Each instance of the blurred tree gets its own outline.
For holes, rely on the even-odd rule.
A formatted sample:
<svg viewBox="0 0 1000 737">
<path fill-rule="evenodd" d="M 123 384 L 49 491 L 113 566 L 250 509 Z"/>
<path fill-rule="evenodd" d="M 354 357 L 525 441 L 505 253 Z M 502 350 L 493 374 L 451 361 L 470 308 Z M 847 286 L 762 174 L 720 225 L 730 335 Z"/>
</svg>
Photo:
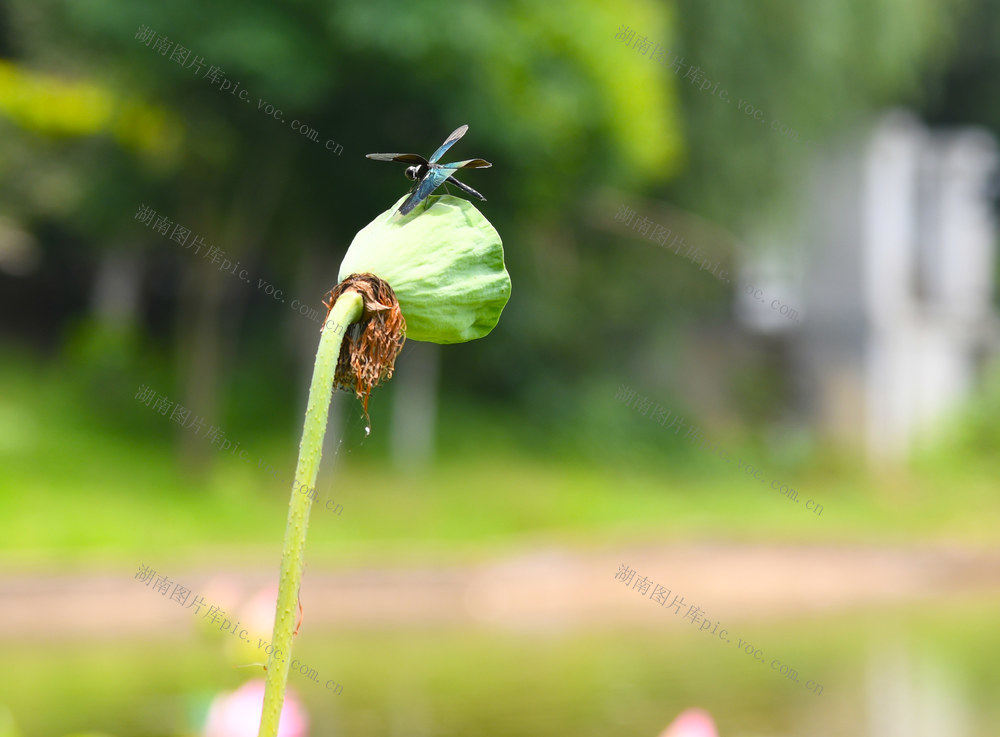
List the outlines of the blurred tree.
<svg viewBox="0 0 1000 737">
<path fill-rule="evenodd" d="M 680 80 L 686 121 L 685 135 L 690 151 L 689 165 L 672 191 L 683 205 L 730 226 L 739 226 L 748 214 L 785 199 L 810 151 L 824 140 L 860 120 L 876 108 L 910 100 L 919 92 L 924 72 L 950 49 L 956 16 L 963 2 L 942 4 L 936 0 L 827 0 L 806 4 L 785 0 L 764 0 L 750 4 L 729 0 L 677 0 L 679 47 L 688 64 L 700 67 L 708 78 L 727 90 L 730 104 L 695 85 L 690 75 Z M 739 108 L 741 100 L 762 112 L 756 119 Z"/>
<path fill-rule="evenodd" d="M 996 43 L 1000 35 L 1000 5 L 990 0 L 966 0 L 955 33 L 954 51 L 946 63 L 936 65 L 927 71 L 925 89 L 929 90 L 921 107 L 929 121 L 943 126 L 964 125 L 982 125 L 1000 139 L 1000 98 L 996 94 L 996 81 L 1000 76 L 1000 46 Z M 992 193 L 1000 217 L 1000 173 L 998 173 Z M 995 267 L 1000 280 L 1000 259 Z M 1000 291 L 994 297 L 1000 304 Z"/>
<path fill-rule="evenodd" d="M 75 209 L 63 215 L 96 244 L 116 233 L 135 231 L 151 251 L 168 249 L 170 242 L 140 229 L 131 216 L 141 201 L 186 226 L 274 283 L 290 278 L 305 246 L 321 235 L 343 248 L 351 234 L 402 192 L 406 181 L 363 160 L 365 150 L 431 145 L 460 121 L 472 124 L 477 153 L 498 162 L 486 189 L 501 208 L 523 213 L 551 211 L 578 196 L 567 181 L 584 181 L 604 163 L 606 178 L 628 177 L 636 182 L 662 176 L 676 164 L 679 147 L 675 110 L 664 70 L 625 57 L 609 65 L 593 44 L 610 41 L 618 19 L 597 1 L 559 10 L 519 1 L 500 11 L 489 2 L 447 6 L 423 1 L 407 5 L 304 2 L 280 9 L 263 2 L 221 4 L 206 8 L 191 3 L 146 7 L 93 2 L 72 5 L 14 0 L 9 5 L 21 64 L 96 79 L 127 98 L 156 101 L 183 122 L 183 141 L 172 158 L 89 167 L 112 175 L 75 183 Z M 177 248 L 170 258 L 184 275 L 178 302 L 178 355 L 182 357 L 185 402 L 211 418 L 219 374 L 232 366 L 224 336 L 236 334 L 241 304 L 252 294 L 247 287 Z M 666 19 L 655 3 L 634 0 L 624 8 L 662 29 Z M 317 142 L 291 129 L 293 122 L 317 130 Z M 63 110 L 72 121 L 101 107 L 96 103 L 79 115 Z M 25 172 L 8 171 L 8 183 Z M 299 298 L 318 302 L 321 292 Z M 331 181 L 351 184 L 331 188 Z"/>
</svg>

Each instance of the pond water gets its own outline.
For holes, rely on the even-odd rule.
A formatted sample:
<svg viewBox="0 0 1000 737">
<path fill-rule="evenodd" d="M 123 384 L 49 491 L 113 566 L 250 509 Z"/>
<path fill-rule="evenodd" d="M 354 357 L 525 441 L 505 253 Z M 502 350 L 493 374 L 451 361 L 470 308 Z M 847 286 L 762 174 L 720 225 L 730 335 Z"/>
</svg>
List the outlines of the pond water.
<svg viewBox="0 0 1000 737">
<path fill-rule="evenodd" d="M 672 618 L 650 626 L 522 629 L 375 628 L 320 632 L 305 627 L 293 654 L 308 664 L 305 675 L 293 672 L 289 681 L 311 716 L 311 735 L 541 737 L 546 736 L 655 737 L 683 709 L 698 705 L 715 716 L 721 736 L 910 737 L 996 737 L 1000 732 L 1000 600 L 992 597 L 958 601 L 929 593 L 921 604 L 856 610 L 846 614 L 731 622 L 728 643 Z M 10 708 L 23 737 L 97 731 L 115 735 L 195 735 L 212 696 L 262 674 L 260 667 L 236 667 L 222 640 L 193 632 L 148 639 L 72 642 L 56 633 L 47 642 L 6 642 L 0 702 Z M 797 671 L 799 682 L 780 673 L 782 663 Z M 331 679 L 344 687 L 338 696 L 323 687 Z M 738 649 L 737 638 L 754 643 L 749 652 Z"/>
</svg>

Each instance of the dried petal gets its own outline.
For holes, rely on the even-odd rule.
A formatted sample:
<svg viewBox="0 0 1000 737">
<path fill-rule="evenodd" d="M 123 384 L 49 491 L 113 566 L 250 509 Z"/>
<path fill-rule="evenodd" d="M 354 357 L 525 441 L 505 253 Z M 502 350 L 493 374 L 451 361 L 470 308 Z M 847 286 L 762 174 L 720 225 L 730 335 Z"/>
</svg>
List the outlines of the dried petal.
<svg viewBox="0 0 1000 737">
<path fill-rule="evenodd" d="M 391 378 L 395 361 L 405 340 L 406 323 L 392 288 L 383 280 L 372 274 L 356 274 L 345 279 L 328 293 L 324 303 L 328 308 L 328 314 L 337 298 L 346 290 L 358 291 L 364 299 L 361 319 L 348 326 L 338 359 L 334 380 L 334 387 L 354 392 L 363 402 L 366 415 L 371 390 L 380 382 Z"/>
</svg>

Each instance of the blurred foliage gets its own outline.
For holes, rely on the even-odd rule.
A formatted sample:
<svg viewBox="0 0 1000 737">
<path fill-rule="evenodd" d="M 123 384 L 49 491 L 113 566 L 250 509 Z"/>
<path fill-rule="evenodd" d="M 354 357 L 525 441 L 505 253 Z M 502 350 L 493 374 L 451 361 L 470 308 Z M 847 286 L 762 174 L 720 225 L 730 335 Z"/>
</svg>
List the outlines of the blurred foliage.
<svg viewBox="0 0 1000 737">
<path fill-rule="evenodd" d="M 687 82 L 680 85 L 689 155 L 687 169 L 670 194 L 687 207 L 730 226 L 739 226 L 761 206 L 780 207 L 801 177 L 802 165 L 824 140 L 861 121 L 877 107 L 918 99 L 923 70 L 940 61 L 954 40 L 954 25 L 961 3 L 943 3 L 932 0 L 827 0 L 807 4 L 776 0 L 748 4 L 730 0 L 677 0 L 679 49 L 689 64 L 700 66 L 708 78 L 729 91 L 730 105 Z M 758 122 L 738 109 L 740 99 L 763 112 L 763 122 Z M 786 125 L 798 136 L 781 135 Z"/>
<path fill-rule="evenodd" d="M 309 559 L 315 566 L 486 557 L 540 539 L 569 547 L 680 543 L 710 537 L 763 544 L 832 542 L 881 545 L 935 542 L 985 548 L 993 544 L 1000 500 L 995 492 L 996 456 L 972 465 L 959 453 L 926 460 L 918 469 L 879 476 L 841 459 L 810 456 L 782 458 L 739 435 L 707 439 L 825 507 L 818 517 L 691 442 L 609 398 L 589 405 L 581 443 L 571 431 L 550 439 L 514 412 L 484 411 L 480 405 L 448 403 L 443 407 L 441 441 L 448 450 L 432 468 L 400 470 L 384 462 L 385 432 L 364 439 L 358 422 L 349 421 L 338 455 L 329 459 L 333 478 L 318 487 L 320 498 L 343 506 L 341 517 L 317 504 L 312 516 Z M 199 437 L 215 464 L 203 478 L 178 465 L 167 440 L 177 425 L 134 398 L 138 380 L 105 395 L 85 394 L 86 379 L 20 358 L 0 363 L 0 486 L 0 559 L 61 566 L 111 565 L 140 556 L 175 560 L 181 565 L 272 562 L 275 548 L 259 541 L 273 539 L 285 516 L 295 457 L 293 421 L 275 426 L 251 404 L 246 421 L 225 424 L 226 437 L 250 453 L 245 461 Z M 371 413 L 374 427 L 383 427 L 388 415 L 384 401 Z M 150 388 L 174 396 L 166 378 L 145 379 Z"/>
<path fill-rule="evenodd" d="M 996 422 L 1000 414 L 1000 361 L 995 358 L 985 366 L 983 384 L 973 398 L 968 399 L 943 427 L 933 428 L 929 438 L 923 443 L 920 461 L 940 461 L 946 459 L 970 469 L 981 468 L 985 472 L 993 473 L 992 462 L 996 457 L 996 451 L 1000 446 L 1000 423 Z"/>
<path fill-rule="evenodd" d="M 0 108 L 0 200 L 36 236 L 47 258 L 39 275 L 15 283 L 7 299 L 32 302 L 33 333 L 62 344 L 72 333 L 77 360 L 100 354 L 107 332 L 78 328 L 91 305 L 99 259 L 119 252 L 143 256 L 140 312 L 132 318 L 156 345 L 122 344 L 158 353 L 176 375 L 178 393 L 213 417 L 212 401 L 238 404 L 239 365 L 253 364 L 272 390 L 253 399 L 285 417 L 299 387 L 289 376 L 293 343 L 315 341 L 293 313 L 134 220 L 140 202 L 198 233 L 271 283 L 295 286 L 299 300 L 315 305 L 335 280 L 336 265 L 351 236 L 409 186 L 401 173 L 363 159 L 368 151 L 407 150 L 428 153 L 458 124 L 471 124 L 456 153 L 493 160 L 493 169 L 466 175 L 489 199 L 481 208 L 503 237 L 514 290 L 503 319 L 489 340 L 449 349 L 444 381 L 459 394 L 516 405 L 542 430 L 581 426 L 585 403 L 610 393 L 626 376 L 641 376 L 664 403 L 685 401 L 677 377 L 681 358 L 704 327 L 728 323 L 730 291 L 680 258 L 623 238 L 607 225 L 616 202 L 608 191 L 669 200 L 735 229 L 779 204 L 795 183 L 811 147 L 878 106 L 913 99 L 922 71 L 935 65 L 955 42 L 955 19 L 964 6 L 927 0 L 765 1 L 760 3 L 632 0 L 614 5 L 589 0 L 571 5 L 471 2 L 352 3 L 303 0 L 281 8 L 262 1 L 125 5 L 107 0 L 1 0 L 6 77 L 47 92 L 46 118 L 28 117 L 8 99 Z M 623 25 L 668 48 L 729 92 L 730 104 L 671 70 L 614 38 Z M 750 414 L 759 416 L 769 397 L 734 378 L 726 394 L 747 398 Z M 108 130 L 104 136 L 54 136 L 68 117 L 77 131 Z M 133 379 L 120 362 L 106 372 L 105 385 Z M 147 155 L 121 142 L 160 141 L 160 155 Z M 747 100 L 766 117 L 763 125 L 737 109 L 737 100 Z M 246 98 L 204 77 L 217 68 Z M 773 119 L 798 131 L 798 144 L 769 127 Z M 318 141 L 290 129 L 294 120 L 316 130 Z M 143 27 L 169 42 L 139 40 Z M 75 113 L 85 89 L 94 103 Z M 124 111 L 109 126 L 107 108 Z M 60 307 L 42 310 L 46 298 Z"/>
<path fill-rule="evenodd" d="M 488 2 L 448 6 L 437 3 L 298 3 L 293 11 L 261 2 L 203 8 L 192 3 L 124 8 L 111 2 L 31 3 L 14 1 L 12 5 L 23 53 L 35 64 L 81 68 L 115 88 L 161 101 L 188 122 L 182 157 L 186 164 L 206 167 L 203 178 L 218 177 L 231 185 L 263 158 L 262 151 L 277 147 L 292 158 L 297 183 L 282 201 L 281 238 L 292 241 L 317 223 L 343 237 L 359 222 L 340 223 L 363 202 L 362 214 L 378 212 L 371 202 L 387 202 L 385 182 L 361 156 L 372 145 L 431 146 L 459 122 L 469 121 L 479 150 L 501 164 L 491 183 L 520 208 L 532 203 L 544 209 L 573 196 L 564 184 L 610 163 L 612 177 L 638 172 L 663 177 L 680 149 L 676 113 L 664 70 L 623 58 L 611 66 L 593 45 L 613 34 L 617 19 L 605 5 L 594 1 L 572 8 L 550 9 L 526 2 L 512 3 L 502 11 Z M 280 133 L 279 122 L 257 111 L 261 99 L 282 109 L 286 127 L 294 116 L 345 144 L 346 158 L 305 156 L 314 145 L 291 131 Z M 134 37 L 142 25 L 191 50 L 186 67 Z M 250 92 L 245 104 L 195 72 L 194 57 L 204 62 L 203 74 L 214 65 Z M 631 2 L 623 9 L 662 29 L 667 20 L 655 2 Z M 329 192 L 331 174 L 353 186 Z M 192 182 L 166 182 L 175 193 Z"/>
<path fill-rule="evenodd" d="M 0 108 L 12 121 L 31 131 L 50 136 L 79 136 L 92 135 L 110 130 L 122 144 L 161 156 L 174 154 L 167 142 L 167 126 L 163 111 L 144 106 L 116 109 L 122 107 L 109 91 L 92 84 L 64 82 L 49 75 L 33 74 L 7 62 L 0 62 Z"/>
<path fill-rule="evenodd" d="M 993 0 L 963 0 L 962 6 L 966 11 L 959 15 L 953 34 L 962 41 L 955 44 L 947 66 L 936 69 L 925 75 L 925 86 L 929 91 L 922 106 L 924 112 L 933 123 L 944 125 L 959 125 L 980 124 L 1000 135 L 1000 97 L 996 93 L 996 81 L 1000 72 L 1000 46 L 996 43 L 1000 35 L 1000 5 Z"/>
</svg>

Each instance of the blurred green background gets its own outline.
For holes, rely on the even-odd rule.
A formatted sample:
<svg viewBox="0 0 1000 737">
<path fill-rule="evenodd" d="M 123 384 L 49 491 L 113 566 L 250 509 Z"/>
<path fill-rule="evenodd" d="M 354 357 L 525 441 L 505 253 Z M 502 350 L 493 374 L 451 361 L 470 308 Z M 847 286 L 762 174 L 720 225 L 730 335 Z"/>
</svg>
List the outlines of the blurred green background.
<svg viewBox="0 0 1000 737">
<path fill-rule="evenodd" d="M 873 456 L 868 440 L 824 431 L 819 390 L 801 377 L 788 340 L 748 328 L 739 307 L 741 284 L 726 284 L 616 222 L 624 205 L 699 242 L 734 273 L 754 261 L 755 232 L 799 222 L 808 185 L 886 110 L 905 109 L 930 130 L 968 128 L 1000 134 L 1000 7 L 989 0 L 631 1 L 620 3 L 438 2 L 144 3 L 0 0 L 0 637 L 6 657 L 0 683 L 0 735 L 200 734 L 210 699 L 262 673 L 198 626 L 202 619 L 142 590 L 133 575 L 145 564 L 237 611 L 274 580 L 322 306 L 352 235 L 407 191 L 401 168 L 365 160 L 366 152 L 411 151 L 427 155 L 459 124 L 471 127 L 449 157 L 489 159 L 494 167 L 460 176 L 489 199 L 476 205 L 501 233 L 514 291 L 497 328 L 485 339 L 452 347 L 406 343 L 393 380 L 372 394 L 370 436 L 359 401 L 340 393 L 333 404 L 319 499 L 311 524 L 298 655 L 345 686 L 339 697 L 291 676 L 316 735 L 657 735 L 685 707 L 707 708 L 723 735 L 998 735 L 1000 579 L 996 327 L 975 358 L 975 380 L 898 454 Z M 793 687 L 733 647 L 711 642 L 613 579 L 621 562 L 714 607 L 759 646 L 824 684 L 821 697 Z M 626 388 L 684 417 L 704 438 L 824 507 L 816 515 L 621 401 Z M 251 452 L 247 463 L 135 399 L 142 386 L 172 399 Z M 204 238 L 199 255 L 138 219 L 143 207 Z M 204 257 L 211 245 L 249 273 L 249 284 Z M 779 258 L 805 259 L 811 244 L 793 239 Z M 805 310 L 800 335 L 834 321 Z M 729 90 L 728 103 L 698 79 Z M 995 204 L 995 189 L 969 194 Z"/>
</svg>

